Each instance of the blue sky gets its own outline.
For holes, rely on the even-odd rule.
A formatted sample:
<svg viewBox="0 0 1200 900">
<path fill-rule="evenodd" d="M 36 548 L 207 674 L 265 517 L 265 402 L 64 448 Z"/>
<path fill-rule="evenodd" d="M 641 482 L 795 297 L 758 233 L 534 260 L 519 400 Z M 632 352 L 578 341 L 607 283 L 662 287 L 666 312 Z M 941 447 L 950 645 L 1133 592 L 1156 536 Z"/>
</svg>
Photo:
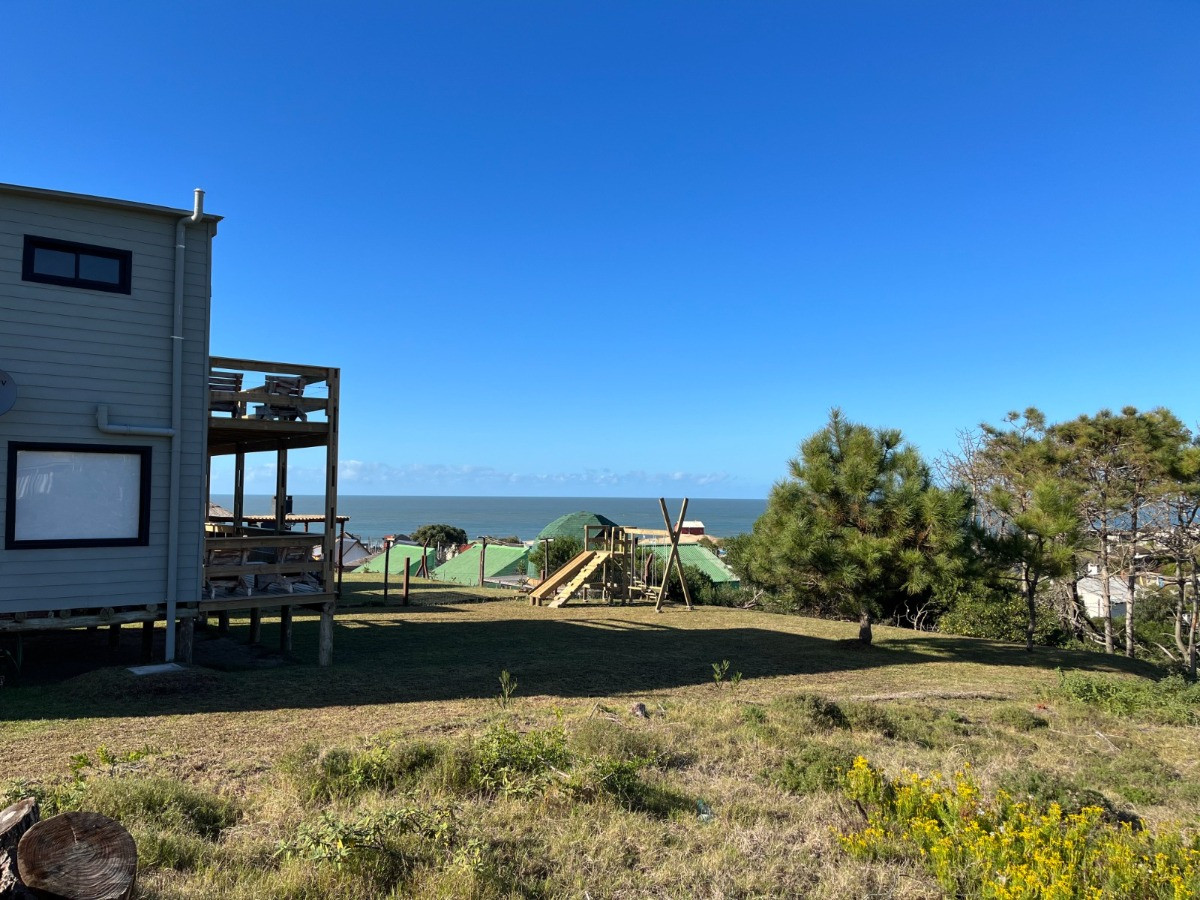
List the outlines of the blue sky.
<svg viewBox="0 0 1200 900">
<path fill-rule="evenodd" d="M 833 405 L 869 425 L 898 427 L 931 458 L 955 444 L 957 431 L 1033 403 L 1058 420 L 1108 407 L 1166 405 L 1192 425 L 1199 419 L 1193 377 L 1200 277 L 1200 3 L 1086 2 L 531 3 L 41 3 L 5 3 L 0 181 L 187 207 L 193 186 L 208 191 L 208 210 L 226 216 L 215 244 L 213 352 L 343 367 L 343 493 L 761 497 Z"/>
</svg>

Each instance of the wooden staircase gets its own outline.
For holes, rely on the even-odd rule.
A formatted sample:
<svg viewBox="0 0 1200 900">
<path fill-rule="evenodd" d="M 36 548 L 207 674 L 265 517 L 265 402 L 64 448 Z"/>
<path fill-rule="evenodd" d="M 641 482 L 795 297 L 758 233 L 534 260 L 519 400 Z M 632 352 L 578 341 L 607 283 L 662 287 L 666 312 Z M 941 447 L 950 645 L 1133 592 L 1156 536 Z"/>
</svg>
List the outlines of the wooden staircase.
<svg viewBox="0 0 1200 900">
<path fill-rule="evenodd" d="M 590 558 L 570 581 L 558 591 L 557 595 L 546 605 L 550 607 L 562 607 L 571 597 L 601 565 L 613 555 L 607 551 L 593 551 Z"/>
</svg>

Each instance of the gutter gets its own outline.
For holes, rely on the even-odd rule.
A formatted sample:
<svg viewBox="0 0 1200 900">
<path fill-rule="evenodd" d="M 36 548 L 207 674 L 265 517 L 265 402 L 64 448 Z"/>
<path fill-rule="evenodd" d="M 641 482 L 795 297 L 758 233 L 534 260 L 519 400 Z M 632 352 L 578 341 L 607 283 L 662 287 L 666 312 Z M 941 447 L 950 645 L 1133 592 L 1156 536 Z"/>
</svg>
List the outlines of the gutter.
<svg viewBox="0 0 1200 900">
<path fill-rule="evenodd" d="M 186 229 L 188 225 L 198 224 L 203 218 L 204 191 L 198 188 L 194 192 L 194 207 L 192 215 L 182 217 L 176 222 L 174 273 L 174 310 L 171 340 L 172 346 L 172 398 L 170 479 L 166 588 L 166 613 L 165 662 L 171 662 L 175 659 L 176 643 L 175 629 L 178 595 L 180 492 L 182 417 L 182 392 L 184 309 L 184 282 L 186 251 Z"/>
</svg>

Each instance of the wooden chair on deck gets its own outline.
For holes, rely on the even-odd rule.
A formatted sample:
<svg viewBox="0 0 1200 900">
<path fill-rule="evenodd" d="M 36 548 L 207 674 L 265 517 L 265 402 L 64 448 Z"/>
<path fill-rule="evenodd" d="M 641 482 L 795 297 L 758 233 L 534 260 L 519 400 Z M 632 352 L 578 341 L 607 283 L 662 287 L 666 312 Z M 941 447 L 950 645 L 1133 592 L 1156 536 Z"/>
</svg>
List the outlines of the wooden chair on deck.
<svg viewBox="0 0 1200 900">
<path fill-rule="evenodd" d="M 209 391 L 238 393 L 242 388 L 243 374 L 234 372 L 212 371 L 209 376 Z M 240 418 L 242 414 L 242 403 L 237 400 L 219 399 L 210 401 L 210 412 L 226 412 L 231 414 L 233 418 Z"/>
<path fill-rule="evenodd" d="M 216 593 L 219 588 L 226 596 L 234 595 L 240 586 L 246 587 L 245 579 L 250 577 L 252 585 L 253 576 L 242 576 L 236 575 L 208 577 L 206 573 L 204 581 L 204 591 L 207 599 L 217 599 Z M 241 566 L 247 564 L 247 551 L 243 549 L 208 549 L 205 555 L 204 567 L 206 571 L 211 567 L 220 567 Z M 248 596 L 252 590 L 246 590 Z"/>
<path fill-rule="evenodd" d="M 270 418 L 291 421 L 307 421 L 307 414 L 302 405 L 294 401 L 303 397 L 305 382 L 303 377 L 267 376 L 263 391 L 273 396 L 271 400 L 261 405 L 256 406 L 255 418 L 264 419 Z M 276 395 L 279 399 L 275 400 Z"/>
</svg>

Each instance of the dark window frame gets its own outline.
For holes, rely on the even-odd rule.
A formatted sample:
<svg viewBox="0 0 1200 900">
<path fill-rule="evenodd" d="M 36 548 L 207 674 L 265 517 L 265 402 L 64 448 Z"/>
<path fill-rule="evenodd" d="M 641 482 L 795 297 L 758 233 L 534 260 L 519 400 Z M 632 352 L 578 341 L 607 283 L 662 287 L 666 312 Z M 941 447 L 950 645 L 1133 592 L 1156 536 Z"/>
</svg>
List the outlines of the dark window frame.
<svg viewBox="0 0 1200 900">
<path fill-rule="evenodd" d="M 151 497 L 152 447 L 143 445 L 120 445 L 9 441 L 7 447 L 7 466 L 4 546 L 6 550 L 144 546 L 149 546 Z M 15 540 L 17 498 L 17 458 L 21 451 L 38 451 L 136 455 L 140 457 L 138 536 L 126 538 L 80 538 Z"/>
<path fill-rule="evenodd" d="M 32 282 L 126 294 L 131 294 L 132 251 L 68 241 L 26 234 L 24 238 L 22 280 Z M 67 276 L 39 273 L 34 268 L 35 254 L 38 249 L 42 249 L 73 254 L 75 258 L 75 276 Z M 118 262 L 119 277 L 117 283 L 79 277 L 80 254 Z"/>
</svg>

